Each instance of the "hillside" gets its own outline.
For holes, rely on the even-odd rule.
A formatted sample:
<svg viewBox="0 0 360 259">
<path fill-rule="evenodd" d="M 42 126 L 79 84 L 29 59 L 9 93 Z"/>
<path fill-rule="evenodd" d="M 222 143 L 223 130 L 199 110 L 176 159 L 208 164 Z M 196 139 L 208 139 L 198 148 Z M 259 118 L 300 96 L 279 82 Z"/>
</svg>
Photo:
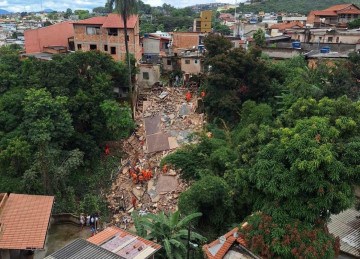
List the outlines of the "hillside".
<svg viewBox="0 0 360 259">
<path fill-rule="evenodd" d="M 352 3 L 360 5 L 360 0 L 302 0 L 270 0 L 260 3 L 255 3 L 251 5 L 246 6 L 242 4 L 240 10 L 247 12 L 257 12 L 259 11 L 274 12 L 284 11 L 289 12 L 296 12 L 304 14 L 308 14 L 312 10 L 321 10 L 326 8 L 332 5 L 347 3 Z"/>
<path fill-rule="evenodd" d="M 0 15 L 8 14 L 11 12 L 6 11 L 8 10 L 0 9 Z"/>
</svg>

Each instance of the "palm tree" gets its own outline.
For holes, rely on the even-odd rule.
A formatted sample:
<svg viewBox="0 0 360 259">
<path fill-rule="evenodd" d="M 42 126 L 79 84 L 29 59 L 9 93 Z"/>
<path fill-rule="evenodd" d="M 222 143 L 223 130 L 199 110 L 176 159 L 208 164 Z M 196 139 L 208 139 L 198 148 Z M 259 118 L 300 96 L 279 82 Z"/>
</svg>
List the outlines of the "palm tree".
<svg viewBox="0 0 360 259">
<path fill-rule="evenodd" d="M 186 258 L 188 237 L 189 231 L 187 228 L 192 220 L 201 216 L 203 213 L 193 213 L 181 219 L 179 211 L 167 215 L 163 212 L 156 214 L 148 214 L 141 217 L 133 213 L 137 234 L 160 244 L 164 247 L 165 254 L 164 257 L 169 259 L 178 258 Z M 205 238 L 196 232 L 190 231 L 190 241 L 200 242 L 204 242 Z"/>
<path fill-rule="evenodd" d="M 129 75 L 130 93 L 132 88 L 131 83 L 132 85 L 131 78 L 131 71 L 130 56 L 128 44 L 127 22 L 131 15 L 133 15 L 137 13 L 137 0 L 108 0 L 106 6 L 109 7 L 110 11 L 112 11 L 114 6 L 114 8 L 115 12 L 119 14 L 123 20 L 124 25 L 125 41 L 126 56 L 128 65 Z"/>
</svg>

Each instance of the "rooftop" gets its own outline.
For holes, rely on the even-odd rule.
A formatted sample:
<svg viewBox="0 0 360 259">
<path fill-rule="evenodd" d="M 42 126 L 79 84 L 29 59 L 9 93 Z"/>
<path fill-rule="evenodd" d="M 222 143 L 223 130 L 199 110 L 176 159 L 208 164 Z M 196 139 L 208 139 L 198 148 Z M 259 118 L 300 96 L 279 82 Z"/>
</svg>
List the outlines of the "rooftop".
<svg viewBox="0 0 360 259">
<path fill-rule="evenodd" d="M 246 245 L 245 241 L 242 237 L 238 235 L 238 228 L 236 227 L 227 233 L 223 236 L 209 244 L 203 245 L 203 250 L 206 256 L 206 258 L 211 259 L 234 258 L 252 258 L 257 259 L 259 258 L 246 249 Z"/>
<path fill-rule="evenodd" d="M 124 258 L 111 252 L 87 241 L 82 239 L 77 239 L 65 246 L 59 250 L 48 256 L 44 259 L 121 259 Z"/>
<path fill-rule="evenodd" d="M 339 214 L 331 216 L 331 219 L 328 225 L 329 232 L 340 238 L 340 247 L 341 251 L 352 255 L 356 257 L 360 257 L 360 212 L 352 208 Z"/>
<path fill-rule="evenodd" d="M 162 247 L 158 244 L 135 235 L 121 229 L 113 226 L 106 229 L 92 237 L 89 238 L 88 241 L 93 244 L 97 245 L 118 255 L 122 258 L 130 259 L 131 258 L 138 259 L 142 258 L 143 259 L 151 257 L 154 254 Z"/>
<path fill-rule="evenodd" d="M 285 23 L 281 23 L 275 24 L 270 27 L 270 29 L 275 29 L 282 30 L 294 28 L 302 28 L 305 26 L 299 21 L 295 21 L 293 22 Z"/>
<path fill-rule="evenodd" d="M 28 195 L 22 194 L 13 194 L 7 195 L 1 194 L 0 199 L 2 196 L 2 200 L 0 203 L 0 222 L 1 226 L 0 233 L 0 249 L 18 249 L 23 250 L 30 249 L 32 250 L 44 248 L 54 198 L 53 196 Z"/>
<path fill-rule="evenodd" d="M 102 16 L 94 17 L 82 20 L 75 22 L 73 22 L 73 24 L 86 25 L 102 25 L 102 27 L 107 28 L 124 28 L 124 25 L 122 17 L 118 14 L 110 14 L 107 16 Z M 127 27 L 130 28 L 134 28 L 136 25 L 138 20 L 138 16 L 137 15 L 133 15 L 128 18 L 127 23 Z"/>
</svg>

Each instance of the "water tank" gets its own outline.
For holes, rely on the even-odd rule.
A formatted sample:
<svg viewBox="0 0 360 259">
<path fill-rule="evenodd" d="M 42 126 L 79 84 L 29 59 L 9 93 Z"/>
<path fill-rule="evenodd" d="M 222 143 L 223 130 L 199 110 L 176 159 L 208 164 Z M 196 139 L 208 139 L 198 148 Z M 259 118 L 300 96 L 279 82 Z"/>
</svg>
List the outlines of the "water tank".
<svg viewBox="0 0 360 259">
<path fill-rule="evenodd" d="M 330 51 L 330 47 L 324 47 L 320 49 L 320 53 L 329 53 Z"/>
<path fill-rule="evenodd" d="M 292 43 L 292 48 L 296 49 L 300 49 L 301 47 L 301 43 L 297 41 L 293 42 Z"/>
</svg>

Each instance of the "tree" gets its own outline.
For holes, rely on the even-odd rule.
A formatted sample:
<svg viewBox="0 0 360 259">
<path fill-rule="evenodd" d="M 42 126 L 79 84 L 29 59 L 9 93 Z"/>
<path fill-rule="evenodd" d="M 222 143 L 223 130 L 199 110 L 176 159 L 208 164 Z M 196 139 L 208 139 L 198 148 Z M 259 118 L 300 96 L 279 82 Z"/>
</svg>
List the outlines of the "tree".
<svg viewBox="0 0 360 259">
<path fill-rule="evenodd" d="M 86 19 L 90 17 L 91 16 L 88 10 L 75 10 L 74 13 L 76 15 L 78 15 L 80 20 Z"/>
<path fill-rule="evenodd" d="M 353 183 L 358 180 L 357 155 L 354 147 L 360 147 L 359 138 L 350 138 L 356 134 L 357 124 L 355 118 L 339 116 L 334 123 L 327 117 L 310 116 L 310 117 L 296 120 L 293 126 L 276 129 L 271 141 L 260 148 L 254 165 L 249 176 L 251 181 L 261 193 L 255 203 L 254 209 L 262 211 L 271 216 L 278 222 L 296 219 L 311 224 L 320 219 L 327 219 L 330 214 L 336 214 L 350 207 L 354 201 Z M 346 133 L 350 134 L 347 140 L 341 137 Z"/>
<path fill-rule="evenodd" d="M 108 9 L 105 7 L 99 6 L 101 7 L 97 7 L 93 8 L 92 12 L 95 13 L 100 14 L 104 14 L 108 13 Z"/>
<path fill-rule="evenodd" d="M 360 28 L 360 19 L 356 19 L 348 23 L 348 28 L 351 29 L 355 29 Z"/>
<path fill-rule="evenodd" d="M 230 35 L 231 33 L 231 31 L 229 27 L 225 25 L 219 24 L 215 24 L 217 25 L 213 26 L 213 30 L 214 32 L 218 32 L 222 34 L 223 35 Z"/>
<path fill-rule="evenodd" d="M 192 221 L 202 215 L 201 213 L 193 213 L 188 215 L 181 219 L 179 211 L 166 215 L 163 211 L 158 214 L 148 214 L 141 217 L 135 214 L 136 212 L 132 214 L 133 218 L 134 218 L 137 234 L 146 238 L 154 241 L 162 245 L 164 248 L 162 256 L 169 259 L 178 258 L 185 258 L 187 251 L 188 228 Z M 193 231 L 190 231 L 190 241 L 200 243 L 204 243 L 205 238 L 199 234 Z"/>
<path fill-rule="evenodd" d="M 264 61 L 259 58 L 261 53 L 258 49 L 252 49 L 249 51 L 239 48 L 232 49 L 223 54 L 217 54 L 221 48 L 221 41 L 218 47 L 216 42 L 213 42 L 214 46 L 211 47 L 212 51 L 209 51 L 209 57 L 206 57 L 207 64 L 211 66 L 211 72 L 208 77 L 208 81 L 206 87 L 205 108 L 211 120 L 218 118 L 222 118 L 225 122 L 231 126 L 236 125 L 239 119 L 239 113 L 242 103 L 249 99 L 259 101 L 266 99 L 268 95 L 273 94 L 269 91 L 271 84 L 269 70 Z M 208 49 L 206 41 L 205 48 Z M 211 53 L 216 53 L 213 57 Z"/>
<path fill-rule="evenodd" d="M 221 178 L 216 176 L 212 176 L 209 172 L 205 171 L 202 178 L 196 182 L 186 191 L 181 194 L 179 200 L 179 211 L 185 214 L 190 214 L 198 211 L 202 213 L 202 217 L 198 220 L 197 224 L 201 229 L 210 231 L 216 235 L 225 230 L 223 225 L 230 224 L 235 217 L 233 207 L 233 199 L 229 185 Z M 207 229 L 211 225 L 211 230 Z"/>
<path fill-rule="evenodd" d="M 105 115 L 107 128 L 110 133 L 109 136 L 112 136 L 111 139 L 118 139 L 128 137 L 130 133 L 134 128 L 134 123 L 132 119 L 131 113 L 131 109 L 126 105 L 120 106 L 116 101 L 106 100 L 100 105 L 102 110 Z"/>
<path fill-rule="evenodd" d="M 230 41 L 223 36 L 222 35 L 214 34 L 209 34 L 204 40 L 204 44 L 207 52 L 206 54 L 206 58 L 208 59 L 220 54 L 224 54 L 231 49 L 232 45 Z"/>
<path fill-rule="evenodd" d="M 73 9 L 67 8 L 65 14 L 64 13 L 64 18 L 68 19 L 73 13 L 72 10 Z"/>
<path fill-rule="evenodd" d="M 110 6 L 115 6 L 115 11 L 119 14 L 120 14 L 124 24 L 125 42 L 126 56 L 128 65 L 129 77 L 129 84 L 131 85 L 132 79 L 131 81 L 132 75 L 131 66 L 129 49 L 128 44 L 127 24 L 127 20 L 129 19 L 131 15 L 133 15 L 137 13 L 137 1 L 135 0 L 108 0 Z M 132 86 L 130 86 L 130 94 L 132 91 Z"/>
<path fill-rule="evenodd" d="M 261 29 L 260 28 L 254 33 L 253 37 L 255 42 L 258 47 L 264 47 L 266 42 L 265 36 L 265 32 Z"/>
<path fill-rule="evenodd" d="M 297 220 L 293 220 L 282 223 L 275 222 L 271 216 L 261 213 L 255 213 L 245 219 L 244 227 L 239 227 L 241 233 L 246 241 L 250 250 L 264 258 L 336 258 L 340 251 L 340 245 L 339 238 L 335 238 L 324 225 L 318 224 L 313 225 L 304 223 Z"/>
</svg>

